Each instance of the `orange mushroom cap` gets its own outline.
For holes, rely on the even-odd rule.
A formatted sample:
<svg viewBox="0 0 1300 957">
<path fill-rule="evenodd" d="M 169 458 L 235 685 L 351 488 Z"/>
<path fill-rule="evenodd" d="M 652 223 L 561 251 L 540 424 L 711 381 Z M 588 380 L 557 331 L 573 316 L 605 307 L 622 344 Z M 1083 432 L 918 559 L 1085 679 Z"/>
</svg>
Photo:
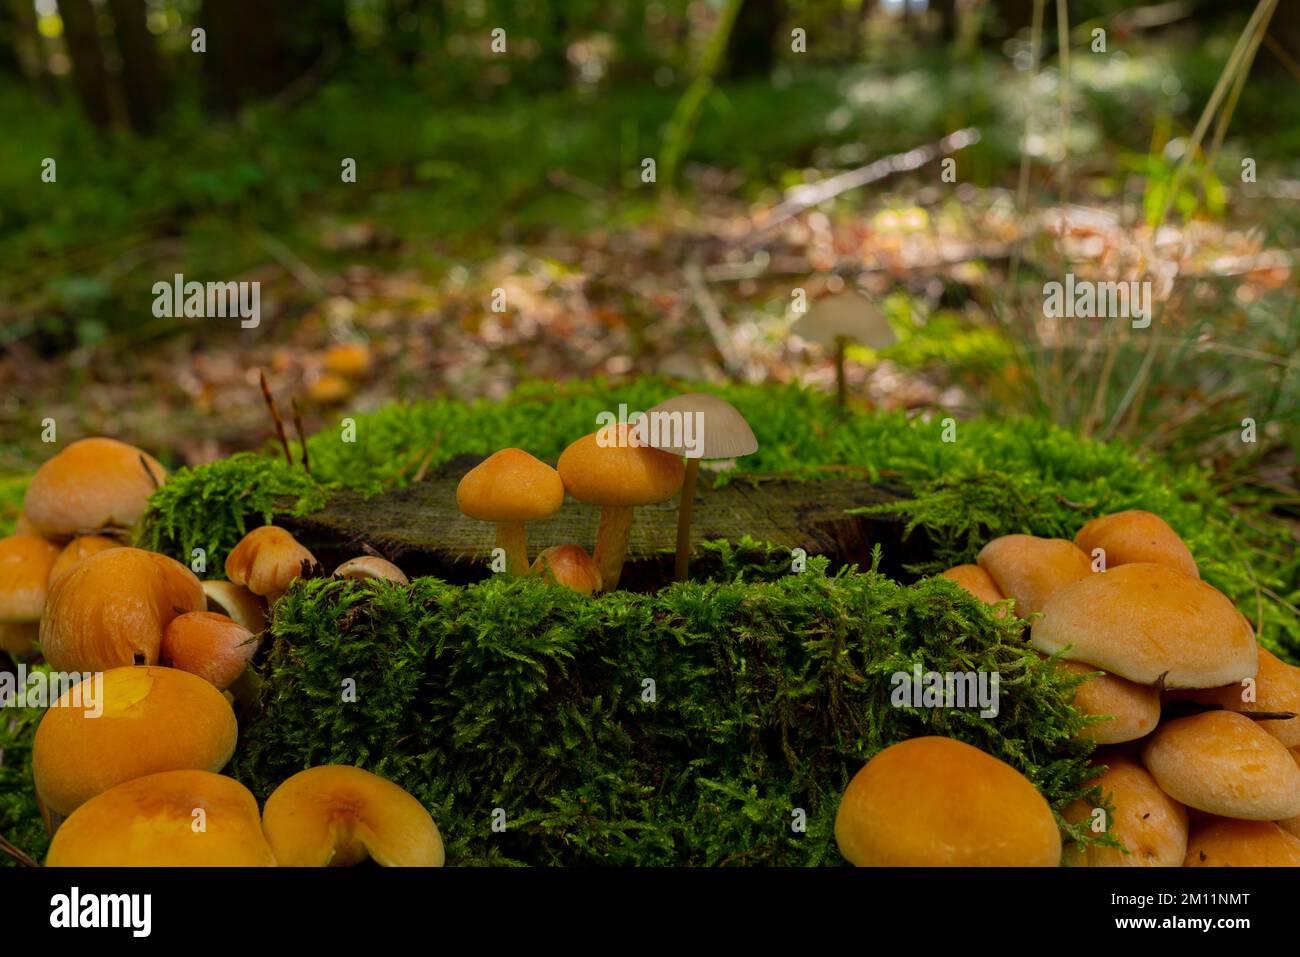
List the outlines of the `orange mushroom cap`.
<svg viewBox="0 0 1300 957">
<path fill-rule="evenodd" d="M 97 671 L 134 664 L 157 664 L 163 631 L 176 615 L 205 609 L 205 598 L 199 581 L 186 567 L 165 556 L 135 548 L 123 547 L 102 551 L 83 560 L 54 582 L 40 626 L 40 641 L 43 654 L 53 669 L 67 671 Z"/>
<path fill-rule="evenodd" d="M 315 557 L 286 530 L 272 525 L 266 525 L 249 531 L 228 555 L 225 564 L 225 572 L 230 581 L 272 601 L 278 599 L 294 580 L 302 575 L 304 561 L 309 567 L 317 564 Z"/>
<path fill-rule="evenodd" d="M 155 459 L 133 446 L 110 438 L 88 438 L 73 443 L 42 465 L 33 477 L 24 498 L 24 514 L 41 533 L 53 537 L 64 537 L 106 530 L 124 530 L 134 525 L 145 512 L 149 497 L 166 480 L 167 472 Z"/>
<path fill-rule="evenodd" d="M 348 866 L 370 857 L 383 866 L 443 866 L 445 854 L 440 834 L 426 808 L 399 786 L 365 770 L 347 765 L 326 765 L 303 770 L 286 780 L 268 797 L 263 814 L 263 829 L 279 863 L 284 866 Z"/>
<path fill-rule="evenodd" d="M 163 667 L 129 667 L 112 669 L 88 679 L 95 687 L 68 690 L 43 716 L 34 738 L 32 764 L 37 792 L 48 807 L 65 816 L 91 798 L 122 782 L 157 772 L 188 769 L 218 771 L 230 760 L 236 744 L 237 726 L 230 704 L 211 684 L 187 672 Z"/>
<path fill-rule="evenodd" d="M 147 775 L 120 784 L 83 803 L 56 831 L 45 864 L 49 867 L 260 867 L 277 864 L 261 829 L 256 799 L 248 789 L 232 778 L 201 770 L 178 770 Z"/>
</svg>

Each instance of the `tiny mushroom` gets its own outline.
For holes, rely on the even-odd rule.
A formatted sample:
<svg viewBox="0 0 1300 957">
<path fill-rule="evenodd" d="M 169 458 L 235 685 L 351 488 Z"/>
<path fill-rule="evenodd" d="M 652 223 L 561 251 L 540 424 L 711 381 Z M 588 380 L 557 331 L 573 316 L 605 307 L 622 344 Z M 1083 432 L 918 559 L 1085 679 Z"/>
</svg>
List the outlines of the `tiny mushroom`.
<svg viewBox="0 0 1300 957">
<path fill-rule="evenodd" d="M 904 740 L 880 751 L 851 779 L 839 806 L 833 831 L 842 855 L 855 866 L 1058 866 L 1061 861 L 1061 836 L 1050 806 L 1031 782 L 1013 767 L 968 744 L 946 737 L 928 736 Z"/>
<path fill-rule="evenodd" d="M 1220 687 L 1256 675 L 1258 667 L 1257 645 L 1250 625 L 1227 597 L 1201 580 L 1191 578 L 1164 565 L 1137 563 L 1118 566 L 1104 573 L 1089 575 L 1055 590 L 1043 607 L 1042 616 L 1031 625 L 1030 645 L 1047 655 L 1061 651 L 1066 659 L 1080 661 L 1137 683 L 1175 689 Z"/>
<path fill-rule="evenodd" d="M 855 343 L 874 349 L 883 349 L 895 343 L 896 336 L 885 315 L 869 300 L 855 290 L 849 290 L 818 299 L 790 330 L 802 338 L 834 350 L 836 367 L 837 401 L 840 406 L 845 406 L 847 394 L 845 375 L 845 354 L 848 343 Z"/>
<path fill-rule="evenodd" d="M 30 535 L 15 535 L 0 539 L 0 652 L 8 652 L 16 657 L 23 657 L 30 653 L 36 640 L 48 592 L 47 583 L 60 551 L 58 546 L 38 537 Z"/>
<path fill-rule="evenodd" d="M 1105 771 L 1087 785 L 1100 787 L 1102 801 L 1111 804 L 1112 810 L 1108 815 L 1109 834 L 1121 843 L 1121 847 L 1071 844 L 1066 850 L 1065 864 L 1090 867 L 1180 867 L 1186 855 L 1188 842 L 1188 815 L 1185 807 L 1162 791 L 1153 777 L 1134 758 L 1118 753 L 1108 753 L 1097 759 L 1097 763 L 1105 766 Z M 1090 822 L 1096 809 L 1081 798 L 1067 806 L 1063 815 L 1070 824 Z"/>
<path fill-rule="evenodd" d="M 228 579 L 235 584 L 246 586 L 252 593 L 265 597 L 268 603 L 273 603 L 281 597 L 295 579 L 317 564 L 315 557 L 286 530 L 272 525 L 266 525 L 254 529 L 247 533 L 228 555 L 225 562 L 225 571 Z"/>
<path fill-rule="evenodd" d="M 1300 815 L 1300 768 L 1286 748 L 1249 718 L 1235 712 L 1212 711 L 1163 723 L 1145 744 L 1141 760 L 1167 794 L 1186 805 L 1213 814 L 1239 819 L 1273 821 Z"/>
<path fill-rule="evenodd" d="M 62 671 L 97 671 L 134 664 L 157 664 L 163 631 L 176 615 L 203 610 L 207 603 L 200 583 L 188 568 L 165 556 L 135 548 L 122 547 L 102 551 L 86 558 L 56 580 L 50 589 L 39 635 L 42 653 L 52 668 Z"/>
<path fill-rule="evenodd" d="M 989 574 L 1002 594 L 1014 600 L 1013 610 L 1018 617 L 1026 619 L 1042 609 L 1048 598 L 1063 586 L 1092 575 L 1092 568 L 1087 555 L 1071 542 L 1059 539 L 1048 539 L 1022 534 L 1013 534 L 992 539 L 981 550 L 977 557 L 978 564 Z"/>
<path fill-rule="evenodd" d="M 575 441 L 560 456 L 558 470 L 565 488 L 576 500 L 602 507 L 594 558 L 602 579 L 602 591 L 607 592 L 617 588 L 626 554 L 634 508 L 664 502 L 682 487 L 685 469 L 681 457 L 644 445 L 632 429 L 619 425 L 590 434 Z"/>
<path fill-rule="evenodd" d="M 382 579 L 402 585 L 410 585 L 408 577 L 394 564 L 378 556 L 367 555 L 347 560 L 337 567 L 333 577 L 356 579 Z"/>
<path fill-rule="evenodd" d="M 521 449 L 507 448 L 494 453 L 466 474 L 457 487 L 457 504 L 460 511 L 471 518 L 496 523 L 496 545 L 504 551 L 507 574 L 519 576 L 527 573 L 528 565 L 525 523 L 548 517 L 558 511 L 563 504 L 564 486 L 557 471 Z"/>
<path fill-rule="evenodd" d="M 193 674 L 209 682 L 219 690 L 226 690 L 239 678 L 258 648 L 258 638 L 239 623 L 224 615 L 204 611 L 187 613 L 174 618 L 164 632 L 160 653 L 162 664 Z"/>
<path fill-rule="evenodd" d="M 759 447 L 753 431 L 739 411 L 726 401 L 708 394 L 690 393 L 671 398 L 653 407 L 633 427 L 648 432 L 642 438 L 643 444 L 686 458 L 679 505 L 675 557 L 675 580 L 686 581 L 688 574 L 691 549 L 690 526 L 701 460 L 733 459 L 754 453 Z"/>
<path fill-rule="evenodd" d="M 122 543 L 114 538 L 97 535 L 77 536 L 62 549 L 49 574 L 49 585 L 52 586 L 56 580 L 86 558 L 105 550 L 121 547 Z"/>
<path fill-rule="evenodd" d="M 166 481 L 167 472 L 155 459 L 133 446 L 108 438 L 88 438 L 73 443 L 43 464 L 34 475 L 24 497 L 24 515 L 41 534 L 55 539 L 102 532 L 121 533 L 133 526 L 145 512 L 149 496 Z"/>
<path fill-rule="evenodd" d="M 102 792 L 79 807 L 55 833 L 45 862 L 48 867 L 268 867 L 277 865 L 261 826 L 256 799 L 248 789 L 234 779 L 204 770 L 173 770 L 141 776 Z M 197 827 L 199 810 L 202 814 L 202 827 Z"/>
<path fill-rule="evenodd" d="M 284 781 L 267 799 L 263 814 L 263 830 L 280 866 L 351 866 L 369 858 L 384 867 L 439 867 L 446 861 L 443 844 L 435 822 L 421 803 L 396 784 L 360 768 L 344 765 L 324 765 L 303 770 Z"/>
<path fill-rule="evenodd" d="M 189 769 L 218 771 L 230 760 L 236 744 L 237 724 L 232 708 L 220 692 L 204 679 L 180 670 L 155 666 L 113 668 L 69 688 L 43 716 L 34 737 L 32 764 L 36 790 L 46 808 L 66 816 L 89 799 L 125 781 L 162 771 Z"/>
<path fill-rule="evenodd" d="M 549 583 L 561 585 L 571 588 L 586 596 L 598 593 L 601 589 L 601 577 L 595 562 L 581 546 L 575 543 L 549 547 L 542 552 L 534 562 L 531 571 Z"/>
</svg>

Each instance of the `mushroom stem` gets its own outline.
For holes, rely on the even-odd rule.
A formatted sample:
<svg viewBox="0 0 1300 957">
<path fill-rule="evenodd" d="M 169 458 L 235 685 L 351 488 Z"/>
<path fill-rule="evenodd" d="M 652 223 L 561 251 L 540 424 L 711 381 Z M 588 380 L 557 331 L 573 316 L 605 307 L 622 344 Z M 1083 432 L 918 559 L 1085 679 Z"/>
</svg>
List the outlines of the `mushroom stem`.
<svg viewBox="0 0 1300 957">
<path fill-rule="evenodd" d="M 700 464 L 700 458 L 687 458 L 686 463 L 678 514 L 675 562 L 675 581 L 687 581 L 689 568 L 691 545 L 690 530 L 693 506 Z"/>
<path fill-rule="evenodd" d="M 847 341 L 845 337 L 841 336 L 836 338 L 835 343 L 836 385 L 837 404 L 841 407 L 845 407 L 847 394 L 845 375 L 845 360 Z"/>
<path fill-rule="evenodd" d="M 497 547 L 504 549 L 506 560 L 506 573 L 515 576 L 527 575 L 529 567 L 527 557 L 526 535 L 524 522 L 519 521 L 497 523 Z"/>
<path fill-rule="evenodd" d="M 617 588 L 625 558 L 633 514 L 632 508 L 627 506 L 604 506 L 602 509 L 593 559 L 600 571 L 602 582 L 602 593 L 613 591 Z"/>
</svg>

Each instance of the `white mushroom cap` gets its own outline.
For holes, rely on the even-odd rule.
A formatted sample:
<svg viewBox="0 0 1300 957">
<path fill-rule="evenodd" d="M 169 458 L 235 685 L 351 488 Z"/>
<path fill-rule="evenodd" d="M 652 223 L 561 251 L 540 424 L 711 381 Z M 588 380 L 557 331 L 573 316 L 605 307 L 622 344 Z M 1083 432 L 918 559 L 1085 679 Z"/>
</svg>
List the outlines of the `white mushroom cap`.
<svg viewBox="0 0 1300 957">
<path fill-rule="evenodd" d="M 738 410 L 728 402 L 715 396 L 701 393 L 687 393 L 666 400 L 649 409 L 646 439 L 651 446 L 681 456 L 708 459 L 728 459 L 753 454 L 759 445 L 750 426 Z M 687 423 L 692 416 L 697 416 L 702 425 L 702 436 L 696 436 L 694 441 L 687 442 L 687 429 L 696 427 Z M 680 413 L 681 420 L 663 418 Z M 698 441 L 702 451 L 695 446 Z"/>
<path fill-rule="evenodd" d="M 838 339 L 847 339 L 875 349 L 885 348 L 896 342 L 896 336 L 883 312 L 862 294 L 852 289 L 815 300 L 807 313 L 794 324 L 791 331 L 796 335 L 824 346 L 833 346 Z"/>
</svg>

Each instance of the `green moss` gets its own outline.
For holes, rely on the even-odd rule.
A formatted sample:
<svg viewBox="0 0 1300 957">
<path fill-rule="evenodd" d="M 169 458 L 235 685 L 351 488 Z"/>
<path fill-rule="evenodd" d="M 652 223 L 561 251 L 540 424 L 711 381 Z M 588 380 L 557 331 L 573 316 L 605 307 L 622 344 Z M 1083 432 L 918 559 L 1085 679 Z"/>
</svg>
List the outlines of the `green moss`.
<svg viewBox="0 0 1300 957">
<path fill-rule="evenodd" d="M 863 761 L 892 742 L 927 733 L 955 735 L 1024 771 L 1057 808 L 1082 793 L 1088 746 L 1072 738 L 1085 720 L 1068 703 L 1074 684 L 1026 649 L 1018 628 L 943 578 L 903 586 L 873 571 L 827 575 L 825 560 L 813 558 L 804 573 L 774 576 L 774 563 L 762 562 L 752 577 L 733 561 L 730 580 L 677 584 L 654 595 L 616 593 L 594 601 L 532 580 L 496 578 L 464 588 L 421 578 L 408 589 L 381 582 L 308 581 L 297 584 L 279 606 L 266 659 L 264 708 L 244 732 L 234 772 L 261 797 L 302 767 L 327 762 L 357 763 L 402 784 L 433 810 L 446 839 L 452 864 L 839 864 L 832 831 L 838 797 Z M 926 671 L 997 671 L 1001 676 L 1001 713 L 992 721 L 969 711 L 891 706 L 889 676 L 918 664 Z M 790 828 L 796 808 L 807 812 L 807 833 Z M 492 832 L 492 811 L 505 809 L 506 832 Z M 356 702 L 342 700 L 347 681 L 355 682 Z M 645 700 L 646 679 L 654 680 L 654 701 Z"/>
<path fill-rule="evenodd" d="M 18 518 L 22 511 L 23 502 L 30 476 L 8 476 L 0 477 L 0 537 L 12 534 Z"/>
<path fill-rule="evenodd" d="M 250 528 L 270 521 L 285 501 L 296 501 L 295 511 L 300 514 L 323 508 L 329 491 L 298 467 L 291 467 L 281 459 L 249 453 L 240 453 L 207 465 L 179 470 L 152 496 L 136 542 L 141 547 L 168 555 L 188 565 L 197 547 L 205 550 L 208 569 L 203 577 L 224 578 L 224 558 Z"/>
<path fill-rule="evenodd" d="M 6 708 L 0 709 L 0 834 L 36 860 L 42 860 L 48 845 L 48 837 L 36 799 L 30 764 L 31 751 L 37 725 L 45 710 L 40 708 Z M 0 867 L 15 865 L 15 861 L 0 852 Z"/>
</svg>

